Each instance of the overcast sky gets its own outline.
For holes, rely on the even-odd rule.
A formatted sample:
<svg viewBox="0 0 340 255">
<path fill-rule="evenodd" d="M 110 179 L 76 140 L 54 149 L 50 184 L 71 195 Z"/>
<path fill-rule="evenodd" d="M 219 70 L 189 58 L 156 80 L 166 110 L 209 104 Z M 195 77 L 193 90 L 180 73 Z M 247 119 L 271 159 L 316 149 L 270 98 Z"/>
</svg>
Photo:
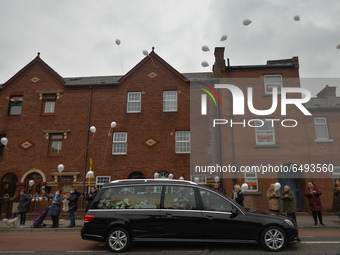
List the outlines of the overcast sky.
<svg viewBox="0 0 340 255">
<path fill-rule="evenodd" d="M 49 0 L 0 0 L 0 84 L 5 82 L 40 53 L 42 59 L 63 77 L 121 75 L 126 73 L 145 57 L 142 52 L 155 46 L 155 52 L 177 70 L 182 73 L 210 71 L 213 64 L 215 47 L 225 47 L 225 58 L 230 58 L 231 65 L 264 65 L 267 60 L 284 59 L 299 56 L 301 78 L 333 78 L 330 85 L 340 85 L 339 81 L 334 79 L 340 77 L 340 52 L 336 48 L 340 41 L 340 0 L 227 0 L 111 0 Z M 251 19 L 252 23 L 246 27 L 242 23 L 244 19 Z M 205 68 L 200 65 L 204 59 L 211 65 Z M 209 53 L 201 50 L 202 44 L 210 48 Z M 227 41 L 219 41 L 223 34 L 228 36 Z M 299 15 L 300 21 L 294 21 L 294 15 Z M 116 38 L 121 40 L 119 47 L 115 42 Z M 320 84 L 320 90 L 327 84 Z"/>
</svg>

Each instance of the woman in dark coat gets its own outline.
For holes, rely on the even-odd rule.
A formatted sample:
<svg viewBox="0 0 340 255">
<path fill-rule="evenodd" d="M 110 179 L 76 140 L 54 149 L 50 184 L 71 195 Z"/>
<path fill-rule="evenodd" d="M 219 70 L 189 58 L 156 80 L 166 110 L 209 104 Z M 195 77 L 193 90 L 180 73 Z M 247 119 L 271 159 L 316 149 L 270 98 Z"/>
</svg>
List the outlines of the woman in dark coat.
<svg viewBox="0 0 340 255">
<path fill-rule="evenodd" d="M 333 201 L 332 210 L 338 212 L 338 216 L 340 220 L 340 179 L 336 179 L 333 189 Z"/>
<path fill-rule="evenodd" d="M 52 199 L 52 203 L 48 212 L 49 216 L 50 214 L 52 219 L 53 225 L 52 224 L 51 228 L 58 228 L 59 222 L 60 206 L 62 203 L 62 197 L 60 194 L 60 190 L 56 190 L 55 194 L 53 195 L 49 195 L 44 191 L 46 190 L 42 190 L 43 193 L 47 198 Z"/>
<path fill-rule="evenodd" d="M 88 211 L 97 193 L 97 191 L 95 187 L 91 187 L 90 193 L 87 194 L 86 199 L 87 201 L 86 212 Z"/>
<path fill-rule="evenodd" d="M 77 192 L 75 188 L 72 188 L 70 192 L 70 195 L 66 196 L 64 196 L 69 202 L 69 209 L 70 225 L 66 227 L 68 228 L 75 227 L 75 211 L 77 210 L 77 206 L 78 198 L 81 194 L 82 193 Z"/>
<path fill-rule="evenodd" d="M 317 225 L 317 215 L 319 219 L 321 225 L 324 226 L 322 219 L 322 215 L 321 210 L 322 210 L 322 206 L 321 202 L 320 197 L 322 194 L 322 192 L 317 188 L 313 182 L 308 182 L 307 187 L 305 191 L 305 196 L 308 198 L 309 202 L 309 207 L 310 211 L 312 211 L 315 224 L 313 225 Z"/>
<path fill-rule="evenodd" d="M 18 207 L 18 210 L 20 214 L 20 223 L 19 228 L 25 228 L 26 215 L 27 211 L 29 211 L 30 204 L 31 200 L 27 193 L 23 188 L 20 192 L 20 199 Z"/>
<path fill-rule="evenodd" d="M 240 205 L 243 206 L 244 197 L 242 191 L 241 193 L 241 189 L 240 185 L 236 184 L 234 187 L 234 189 L 232 197 L 233 200 Z"/>
</svg>

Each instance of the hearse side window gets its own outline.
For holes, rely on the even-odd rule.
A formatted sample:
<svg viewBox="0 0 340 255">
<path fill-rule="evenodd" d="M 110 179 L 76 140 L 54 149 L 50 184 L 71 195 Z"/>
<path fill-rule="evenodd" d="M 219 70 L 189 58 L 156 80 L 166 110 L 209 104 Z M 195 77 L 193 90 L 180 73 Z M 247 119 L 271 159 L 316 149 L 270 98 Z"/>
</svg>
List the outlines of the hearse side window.
<svg viewBox="0 0 340 255">
<path fill-rule="evenodd" d="M 232 204 L 228 201 L 217 195 L 211 192 L 201 189 L 200 188 L 200 192 L 203 204 L 203 209 L 207 211 L 212 211 L 231 212 L 232 210 Z"/>
<path fill-rule="evenodd" d="M 151 185 L 147 186 L 143 186 L 125 187 L 120 187 L 108 188 L 104 191 L 99 199 L 93 205 L 90 209 L 159 209 L 160 207 L 162 186 L 157 186 Z"/>
<path fill-rule="evenodd" d="M 197 209 L 194 191 L 194 188 L 189 187 L 175 186 L 166 186 L 165 192 L 164 203 L 164 208 L 167 209 L 172 209 L 193 210 Z"/>
</svg>

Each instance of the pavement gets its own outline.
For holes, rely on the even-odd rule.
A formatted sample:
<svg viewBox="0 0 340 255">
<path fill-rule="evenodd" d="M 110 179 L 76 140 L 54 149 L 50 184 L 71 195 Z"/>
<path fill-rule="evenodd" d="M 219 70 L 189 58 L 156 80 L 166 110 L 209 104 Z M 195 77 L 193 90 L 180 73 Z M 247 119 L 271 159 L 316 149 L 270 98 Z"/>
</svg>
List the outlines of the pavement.
<svg viewBox="0 0 340 255">
<path fill-rule="evenodd" d="M 35 232 L 39 232 L 43 231 L 56 232 L 62 231 L 71 232 L 79 232 L 84 224 L 84 219 L 76 219 L 76 227 L 71 228 L 67 228 L 70 222 L 68 218 L 61 218 L 59 221 L 59 228 L 50 228 L 52 225 L 52 221 L 48 215 L 44 222 L 47 227 L 37 228 L 32 228 L 33 220 L 27 220 L 24 228 L 20 228 L 16 227 L 14 228 L 10 228 L 4 223 L 0 220 L 0 233 L 12 233 Z M 340 218 L 336 215 L 324 215 L 323 220 L 325 227 L 319 224 L 316 226 L 314 226 L 314 221 L 312 216 L 306 215 L 297 215 L 298 230 L 302 230 L 307 229 L 309 230 L 334 229 L 340 230 Z"/>
</svg>

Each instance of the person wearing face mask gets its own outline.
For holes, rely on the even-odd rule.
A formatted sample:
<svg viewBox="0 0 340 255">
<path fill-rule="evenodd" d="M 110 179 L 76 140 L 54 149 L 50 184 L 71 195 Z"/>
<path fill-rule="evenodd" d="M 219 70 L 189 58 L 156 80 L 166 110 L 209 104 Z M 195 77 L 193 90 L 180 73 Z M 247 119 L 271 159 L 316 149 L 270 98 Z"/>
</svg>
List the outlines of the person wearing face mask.
<svg viewBox="0 0 340 255">
<path fill-rule="evenodd" d="M 60 194 L 60 190 L 56 190 L 55 194 L 54 195 L 50 195 L 46 193 L 44 189 L 43 188 L 42 192 L 47 198 L 52 199 L 52 203 L 49 209 L 48 214 L 51 215 L 52 220 L 53 224 L 51 227 L 52 228 L 58 228 L 59 222 L 60 206 L 62 203 L 62 197 Z"/>
<path fill-rule="evenodd" d="M 77 209 L 77 203 L 78 199 L 81 194 L 82 193 L 77 192 L 75 188 L 72 188 L 70 192 L 70 195 L 66 195 L 64 196 L 68 201 L 69 199 L 69 209 L 70 225 L 66 227 L 68 228 L 75 227 L 75 215 L 74 217 L 75 212 Z"/>
<path fill-rule="evenodd" d="M 20 214 L 20 223 L 19 228 L 25 228 L 26 214 L 29 209 L 30 204 L 31 200 L 27 193 L 23 188 L 20 192 L 20 199 L 18 207 L 18 210 Z"/>
</svg>

